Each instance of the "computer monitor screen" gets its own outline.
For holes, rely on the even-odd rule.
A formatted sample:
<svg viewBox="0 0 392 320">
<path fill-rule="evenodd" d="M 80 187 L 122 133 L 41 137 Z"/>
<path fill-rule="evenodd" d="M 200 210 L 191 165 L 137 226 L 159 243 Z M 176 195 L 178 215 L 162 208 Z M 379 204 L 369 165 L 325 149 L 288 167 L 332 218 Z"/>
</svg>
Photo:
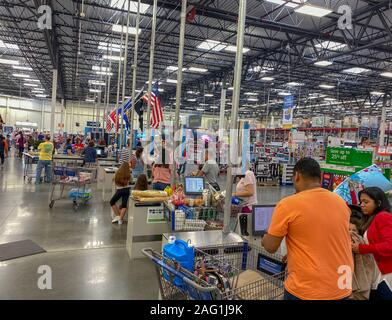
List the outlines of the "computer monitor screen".
<svg viewBox="0 0 392 320">
<path fill-rule="evenodd" d="M 201 195 L 202 193 L 205 188 L 205 182 L 204 177 L 185 177 L 185 194 L 190 195 Z"/>
<path fill-rule="evenodd" d="M 254 205 L 253 207 L 252 218 L 252 231 L 254 236 L 261 236 L 267 233 L 268 229 L 270 225 L 274 209 L 275 209 L 275 205 Z"/>
</svg>

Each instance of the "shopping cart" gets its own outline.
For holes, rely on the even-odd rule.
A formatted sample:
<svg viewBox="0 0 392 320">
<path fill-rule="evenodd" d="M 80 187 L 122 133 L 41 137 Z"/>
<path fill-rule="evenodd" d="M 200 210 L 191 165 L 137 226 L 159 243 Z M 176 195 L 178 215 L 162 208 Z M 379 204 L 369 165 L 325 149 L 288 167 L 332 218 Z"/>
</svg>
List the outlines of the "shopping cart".
<svg viewBox="0 0 392 320">
<path fill-rule="evenodd" d="M 91 183 L 95 181 L 95 177 L 97 176 L 95 168 L 90 168 L 58 166 L 53 167 L 52 181 L 52 185 L 50 195 L 50 199 L 49 208 L 52 209 L 56 201 L 64 199 L 64 191 L 66 187 L 70 188 L 68 196 L 73 202 L 73 208 L 76 212 L 82 203 L 85 204 L 91 199 L 92 195 L 92 190 L 87 188 Z M 60 190 L 60 194 L 56 199 L 55 195 L 56 191 L 56 186 L 58 186 Z"/>
<path fill-rule="evenodd" d="M 185 269 L 178 263 L 149 248 L 142 250 L 143 254 L 149 258 L 155 265 L 159 283 L 161 298 L 167 300 L 282 300 L 284 295 L 284 281 L 287 275 L 286 267 L 283 261 L 283 257 L 277 254 L 269 254 L 263 249 L 245 242 L 228 245 L 221 245 L 195 249 L 195 271 L 191 272 Z"/>
<path fill-rule="evenodd" d="M 24 172 L 23 177 L 25 182 L 26 178 L 29 183 L 31 183 L 31 182 L 33 181 L 31 180 L 36 178 L 36 170 L 39 159 L 38 154 L 32 154 L 25 152 L 23 153 L 24 163 Z"/>
</svg>

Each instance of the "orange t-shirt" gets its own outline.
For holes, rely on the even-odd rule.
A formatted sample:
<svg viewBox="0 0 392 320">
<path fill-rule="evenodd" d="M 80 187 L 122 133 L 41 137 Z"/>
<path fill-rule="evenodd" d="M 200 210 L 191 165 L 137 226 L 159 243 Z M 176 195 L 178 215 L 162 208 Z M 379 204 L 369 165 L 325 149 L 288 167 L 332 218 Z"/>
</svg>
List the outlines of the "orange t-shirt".
<svg viewBox="0 0 392 320">
<path fill-rule="evenodd" d="M 353 272 L 354 268 L 349 230 L 350 210 L 342 198 L 326 189 L 318 188 L 298 193 L 288 197 L 279 202 L 274 212 L 268 233 L 273 236 L 286 238 L 288 269 L 288 277 L 285 283 L 286 290 L 293 295 L 304 300 L 338 300 L 348 297 L 351 293 L 351 277 L 347 270 Z"/>
</svg>

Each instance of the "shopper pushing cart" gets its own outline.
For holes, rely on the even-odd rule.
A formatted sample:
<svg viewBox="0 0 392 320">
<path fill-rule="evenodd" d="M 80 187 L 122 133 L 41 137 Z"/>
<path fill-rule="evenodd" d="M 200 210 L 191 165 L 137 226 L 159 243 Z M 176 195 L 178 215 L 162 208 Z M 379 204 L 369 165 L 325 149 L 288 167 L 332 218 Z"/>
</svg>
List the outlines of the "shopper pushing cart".
<svg viewBox="0 0 392 320">
<path fill-rule="evenodd" d="M 38 146 L 39 154 L 39 159 L 37 167 L 35 184 L 37 184 L 37 185 L 41 183 L 41 177 L 42 169 L 45 169 L 45 181 L 46 183 L 50 183 L 52 179 L 52 174 L 51 169 L 53 157 L 54 150 L 54 146 L 52 142 L 50 140 L 50 135 L 45 136 L 45 141 Z"/>
</svg>

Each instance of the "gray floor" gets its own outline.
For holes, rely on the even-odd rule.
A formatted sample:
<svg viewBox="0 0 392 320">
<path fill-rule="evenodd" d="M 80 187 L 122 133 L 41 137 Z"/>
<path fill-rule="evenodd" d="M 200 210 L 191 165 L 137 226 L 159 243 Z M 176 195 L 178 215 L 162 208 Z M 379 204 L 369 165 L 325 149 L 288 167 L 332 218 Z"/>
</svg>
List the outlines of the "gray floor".
<svg viewBox="0 0 392 320">
<path fill-rule="evenodd" d="M 23 181 L 23 168 L 22 161 L 15 158 L 9 158 L 0 173 L 0 244 L 20 240 L 31 239 L 44 248 L 48 253 L 8 261 L 0 262 L 0 299 L 157 299 L 158 285 L 154 268 L 148 260 L 142 259 L 130 262 L 125 248 L 126 224 L 119 226 L 110 224 L 110 208 L 108 204 L 101 201 L 99 193 L 95 192 L 96 197 L 91 200 L 89 205 L 80 208 L 79 212 L 74 212 L 70 200 L 64 200 L 56 203 L 52 211 L 48 207 L 50 185 L 43 184 L 38 186 Z M 258 190 L 259 203 L 270 204 L 293 192 L 292 187 L 263 187 Z M 48 265 L 52 268 L 53 284 L 52 290 L 40 290 L 36 284 L 41 275 L 37 272 L 40 265 Z"/>
</svg>

